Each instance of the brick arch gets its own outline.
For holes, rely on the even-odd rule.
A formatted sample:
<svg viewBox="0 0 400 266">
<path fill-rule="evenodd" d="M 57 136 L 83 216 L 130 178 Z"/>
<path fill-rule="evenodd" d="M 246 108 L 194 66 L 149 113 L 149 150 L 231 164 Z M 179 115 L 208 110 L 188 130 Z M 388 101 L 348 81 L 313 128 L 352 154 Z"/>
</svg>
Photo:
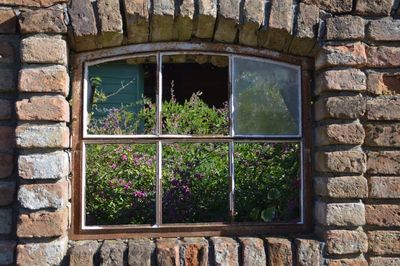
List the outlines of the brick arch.
<svg viewBox="0 0 400 266">
<path fill-rule="evenodd" d="M 227 0 L 185 0 L 181 1 L 167 0 L 141 0 L 137 1 L 125 0 L 121 1 L 117 0 L 99 1 L 92 3 L 88 1 L 74 0 L 70 3 L 68 11 L 71 19 L 71 42 L 74 50 L 79 52 L 129 44 L 146 43 L 150 42 L 187 41 L 199 42 L 203 41 L 219 43 L 236 44 L 269 49 L 291 54 L 305 56 L 314 56 L 318 48 L 318 34 L 320 26 L 320 8 L 316 5 L 304 3 L 293 4 L 293 0 L 269 1 L 251 0 L 247 1 Z"/>
</svg>

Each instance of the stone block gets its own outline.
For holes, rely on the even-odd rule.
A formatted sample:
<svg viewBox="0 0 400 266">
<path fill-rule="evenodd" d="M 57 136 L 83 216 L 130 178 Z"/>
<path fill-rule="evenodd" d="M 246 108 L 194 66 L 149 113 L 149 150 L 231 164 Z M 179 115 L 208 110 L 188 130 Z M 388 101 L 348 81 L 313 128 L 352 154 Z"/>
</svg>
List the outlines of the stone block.
<svg viewBox="0 0 400 266">
<path fill-rule="evenodd" d="M 0 206 L 5 206 L 10 205 L 14 202 L 15 198 L 16 190 L 16 185 L 15 181 L 0 181 Z"/>
<path fill-rule="evenodd" d="M 400 123 L 382 124 L 371 123 L 369 124 L 365 124 L 364 126 L 366 134 L 365 144 L 369 146 L 376 147 L 400 147 Z"/>
<path fill-rule="evenodd" d="M 15 91 L 16 87 L 16 73 L 14 69 L 10 68 L 6 67 L 8 68 L 0 68 L 0 93 L 11 92 Z"/>
<path fill-rule="evenodd" d="M 16 103 L 16 110 L 17 116 L 20 121 L 48 121 L 65 122 L 69 122 L 70 116 L 69 108 L 69 104 L 63 96 L 34 96 L 28 99 L 22 99 Z"/>
<path fill-rule="evenodd" d="M 243 237 L 239 238 L 239 239 L 241 246 L 241 255 L 243 262 L 243 266 L 262 265 L 266 265 L 266 256 L 264 247 L 264 243 L 262 239 L 257 238 Z"/>
<path fill-rule="evenodd" d="M 178 240 L 174 238 L 164 238 L 166 239 L 161 238 L 156 240 L 156 255 L 157 265 L 165 266 L 169 266 L 180 265 L 179 240 Z"/>
<path fill-rule="evenodd" d="M 400 255 L 400 231 L 369 231 L 368 233 L 369 247 L 369 251 L 372 253 L 376 255 Z"/>
<path fill-rule="evenodd" d="M 17 25 L 17 18 L 13 10 L 11 9 L 1 9 L 0 12 L 0 33 L 3 34 L 3 33 L 10 34 L 16 33 Z"/>
<path fill-rule="evenodd" d="M 140 238 L 142 239 L 130 239 L 128 243 L 128 265 L 131 266 L 154 266 L 155 264 L 155 245 L 153 241 L 149 239 L 145 238 Z"/>
<path fill-rule="evenodd" d="M 315 65 L 317 70 L 327 67 L 344 66 L 360 67 L 364 66 L 367 62 L 367 56 L 364 44 L 360 43 L 354 43 L 352 44 L 347 44 L 340 46 L 333 46 L 329 45 L 323 46 L 316 58 Z"/>
<path fill-rule="evenodd" d="M 94 261 L 94 257 L 97 252 L 99 247 L 99 243 L 96 241 L 86 241 L 84 242 L 74 246 L 68 250 L 69 256 L 69 265 L 72 266 L 83 266 L 81 265 L 89 266 L 93 266 L 95 265 Z"/>
<path fill-rule="evenodd" d="M 9 177 L 13 173 L 14 165 L 14 156 L 9 154 L 1 154 L 0 152 L 0 179 Z"/>
<path fill-rule="evenodd" d="M 14 151 L 16 141 L 15 138 L 15 129 L 14 127 L 4 126 L 0 126 L 0 151 L 2 152 L 13 153 Z"/>
<path fill-rule="evenodd" d="M 96 25 L 96 20 L 92 4 L 90 0 L 81 0 L 79 1 L 71 1 L 71 4 L 68 10 L 71 19 L 71 23 L 73 31 L 73 39 L 72 43 L 74 47 L 77 51 L 83 51 L 96 49 L 98 47 L 97 42 L 97 35 L 98 33 Z"/>
<path fill-rule="evenodd" d="M 16 127 L 16 138 L 17 146 L 21 148 L 69 148 L 69 138 L 70 140 L 69 130 L 66 126 L 62 125 L 34 125 L 24 124 Z"/>
<path fill-rule="evenodd" d="M 12 223 L 13 225 L 13 220 L 12 209 L 7 209 L 1 208 L 0 211 L 0 234 L 9 234 L 11 233 L 13 228 Z M 1 258 L 1 254 L 0 256 Z"/>
<path fill-rule="evenodd" d="M 18 88 L 20 92 L 25 92 L 56 93 L 60 93 L 65 96 L 69 95 L 68 94 L 69 88 L 69 76 L 65 67 L 63 66 L 51 66 L 45 67 L 24 68 L 20 70 L 19 75 L 19 79 Z"/>
<path fill-rule="evenodd" d="M 121 240 L 105 240 L 103 244 L 100 249 L 100 257 L 101 265 L 107 266 L 118 265 L 124 265 L 124 254 L 127 247 L 125 243 Z"/>
<path fill-rule="evenodd" d="M 368 23 L 367 30 L 367 38 L 374 41 L 400 41 L 400 21 L 394 19 L 390 17 L 386 17 L 388 18 L 384 18 L 377 20 L 373 20 Z"/>
<path fill-rule="evenodd" d="M 366 102 L 362 95 L 358 95 L 354 96 L 339 96 L 325 97 L 318 100 L 315 104 L 315 120 L 330 119 L 355 119 L 363 117 L 365 113 L 366 109 Z"/>
<path fill-rule="evenodd" d="M 206 266 L 210 264 L 208 264 L 209 250 L 209 246 L 207 240 L 204 238 L 184 238 L 181 242 L 180 248 L 180 252 L 181 256 L 182 256 L 181 261 L 183 260 L 183 265 L 193 265 Z"/>
<path fill-rule="evenodd" d="M 382 151 L 376 152 L 370 151 L 372 152 L 368 152 L 367 171 L 368 173 L 373 174 L 400 175 L 400 151 Z"/>
<path fill-rule="evenodd" d="M 367 55 L 367 67 L 382 68 L 399 67 L 400 65 L 400 47 L 377 46 L 369 46 L 366 51 Z"/>
<path fill-rule="evenodd" d="M 339 16 L 328 18 L 326 20 L 326 40 L 363 40 L 365 35 L 364 32 L 364 25 L 365 23 L 363 18 L 357 16 L 349 15 Z"/>
<path fill-rule="evenodd" d="M 400 264 L 400 257 L 370 257 L 369 260 L 369 265 L 372 266 L 399 266 Z"/>
<path fill-rule="evenodd" d="M 42 154 L 38 154 L 20 155 L 18 161 L 18 173 L 21 178 L 26 179 L 58 179 L 63 178 L 68 176 L 69 172 L 69 158 L 67 153 L 60 151 L 50 153 Z"/>
<path fill-rule="evenodd" d="M 302 0 L 302 2 L 319 6 L 322 9 L 330 13 L 338 14 L 343 13 L 348 13 L 352 11 L 353 5 L 353 1 L 351 0 Z"/>
<path fill-rule="evenodd" d="M 18 237 L 23 238 L 31 238 L 52 237 L 63 236 L 66 232 L 68 224 L 68 208 L 64 208 L 53 212 L 47 211 L 42 211 L 30 213 L 21 213 L 18 218 L 17 229 L 16 233 Z"/>
<path fill-rule="evenodd" d="M 282 238 L 266 238 L 267 252 L 267 257 L 268 265 L 292 265 L 293 261 L 292 254 L 291 243 L 289 240 Z"/>
<path fill-rule="evenodd" d="M 194 31 L 194 35 L 198 38 L 203 39 L 210 39 L 213 37 L 215 24 L 217 15 L 217 0 L 198 0 L 198 14 L 195 15 Z"/>
<path fill-rule="evenodd" d="M 369 197 L 372 198 L 389 198 L 387 199 L 394 198 L 400 198 L 400 177 L 398 176 L 393 177 L 387 176 L 373 176 L 369 178 Z"/>
<path fill-rule="evenodd" d="M 234 43 L 238 30 L 240 11 L 240 2 L 236 0 L 219 0 L 219 7 L 217 11 L 217 19 L 216 28 L 214 36 L 214 41 L 218 42 L 229 43 Z"/>
<path fill-rule="evenodd" d="M 14 252 L 15 254 L 16 241 L 12 240 L 0 240 L 0 264 L 3 265 L 12 265 L 14 262 Z"/>
<path fill-rule="evenodd" d="M 27 209 L 34 210 L 38 210 L 44 208 L 50 208 L 59 209 L 65 206 L 68 202 L 68 181 L 63 180 L 56 183 L 46 184 L 27 184 L 21 185 L 18 194 L 18 199 L 22 207 Z"/>
<path fill-rule="evenodd" d="M 239 266 L 238 257 L 239 252 L 238 254 L 239 245 L 234 239 L 226 237 L 213 237 L 210 239 L 213 246 L 213 254 L 211 254 L 212 261 L 212 265 L 221 266 Z"/>
<path fill-rule="evenodd" d="M 60 265 L 61 261 L 63 260 L 68 248 L 68 237 L 63 237 L 56 239 L 49 242 L 39 243 L 33 243 L 19 244 L 17 247 L 17 253 L 16 265 Z"/>
<path fill-rule="evenodd" d="M 129 43 L 143 43 L 148 41 L 149 37 L 149 4 L 147 0 L 139 0 L 135 1 L 127 0 L 123 0 L 125 24 L 127 25 L 127 34 Z"/>
<path fill-rule="evenodd" d="M 400 96 L 381 96 L 376 98 L 369 98 L 366 103 L 366 115 L 369 120 L 400 120 Z"/>
<path fill-rule="evenodd" d="M 101 38 L 100 39 L 100 46 L 103 47 L 118 46 L 122 44 L 123 38 L 123 24 L 122 17 L 120 11 L 120 4 L 119 0 L 100 0 L 96 2 L 97 6 L 100 31 Z"/>
<path fill-rule="evenodd" d="M 368 266 L 368 262 L 363 258 L 359 258 L 349 259 L 343 258 L 345 259 L 331 259 L 327 261 L 327 266 Z"/>
<path fill-rule="evenodd" d="M 366 90 L 366 79 L 365 73 L 358 69 L 354 69 L 350 68 L 351 69 L 329 70 L 321 73 L 317 76 L 316 87 L 316 94 L 320 94 L 324 92 L 339 92 L 346 91 L 361 92 Z"/>
<path fill-rule="evenodd" d="M 297 264 L 295 265 L 302 266 L 307 266 L 318 265 L 321 263 L 322 257 L 321 244 L 320 242 L 316 240 L 306 239 L 296 239 L 295 241 L 297 249 Z"/>
<path fill-rule="evenodd" d="M 316 194 L 320 196 L 334 198 L 364 198 L 368 196 L 368 186 L 367 179 L 361 176 L 342 176 L 338 177 L 320 177 L 314 178 L 314 189 Z"/>
<path fill-rule="evenodd" d="M 265 7 L 264 3 L 262 1 L 254 0 L 249 0 L 244 2 L 243 11 L 243 22 L 239 30 L 239 43 L 244 45 L 251 46 L 257 46 L 258 41 L 257 34 L 258 30 L 262 25 L 264 21 L 264 17 Z"/>
<path fill-rule="evenodd" d="M 358 0 L 356 4 L 355 9 L 356 13 L 365 16 L 389 16 L 393 5 L 394 0 Z"/>
<path fill-rule="evenodd" d="M 36 10 L 23 11 L 19 17 L 19 23 L 21 34 L 40 33 L 56 33 L 63 34 L 67 33 L 67 27 L 65 23 L 64 13 L 63 10 L 51 9 L 40 9 Z"/>
<path fill-rule="evenodd" d="M 373 72 L 369 71 L 367 77 L 367 88 L 368 92 L 369 92 L 376 95 L 396 95 L 400 94 L 400 73 L 385 73 Z"/>
<path fill-rule="evenodd" d="M 326 248 L 327 252 L 331 255 L 339 255 L 360 253 L 367 252 L 368 248 L 368 240 L 367 236 L 364 232 L 360 231 L 340 230 L 327 230 L 324 237 L 326 242 Z"/>
<path fill-rule="evenodd" d="M 365 133 L 364 129 L 360 123 L 351 123 L 347 124 L 332 124 L 318 127 L 316 130 L 316 145 L 323 146 L 323 145 L 342 144 L 355 145 L 363 143 L 365 137 Z"/>
<path fill-rule="evenodd" d="M 293 37 L 289 52 L 300 55 L 307 56 L 311 54 L 316 43 L 318 26 L 319 22 L 319 15 L 320 9 L 315 5 L 308 5 L 300 2 L 294 29 Z"/>
<path fill-rule="evenodd" d="M 14 101 L 6 99 L 0 99 L 0 120 L 8 120 L 12 118 L 13 117 L 14 109 Z"/>
<path fill-rule="evenodd" d="M 64 3 L 68 2 L 68 0 L 0 0 L 0 5 L 20 6 L 33 7 L 50 7 L 57 4 Z"/>
<path fill-rule="evenodd" d="M 366 169 L 366 156 L 362 151 L 341 151 L 321 152 L 317 152 L 316 155 L 315 167 L 317 171 L 321 172 L 344 173 L 364 173 Z"/>
<path fill-rule="evenodd" d="M 268 31 L 266 41 L 265 43 L 261 43 L 262 46 L 271 49 L 281 51 L 285 51 L 289 49 L 289 48 L 293 26 L 294 11 L 292 7 L 292 0 L 283 0 L 279 1 L 271 1 L 270 13 L 267 30 Z"/>
<path fill-rule="evenodd" d="M 360 226 L 365 225 L 365 210 L 364 206 L 361 202 L 355 203 L 328 203 L 321 201 L 317 201 L 315 205 L 315 215 L 317 222 L 323 225 L 328 226 Z"/>
<path fill-rule="evenodd" d="M 41 37 L 31 36 L 33 37 L 28 37 L 22 40 L 21 45 L 21 61 L 24 63 L 39 63 L 60 64 L 67 65 L 67 46 L 65 41 L 59 38 L 51 37 Z"/>
<path fill-rule="evenodd" d="M 174 21 L 175 7 L 174 0 L 153 0 L 153 7 L 151 16 L 150 27 L 150 38 L 152 42 L 156 42 L 169 41 L 173 39 L 174 35 Z"/>
<path fill-rule="evenodd" d="M 191 39 L 194 27 L 195 4 L 194 0 L 182 0 L 184 1 L 180 1 L 178 9 L 179 9 L 179 13 L 175 16 L 174 27 L 174 39 L 175 39 L 179 41 L 188 41 Z"/>
<path fill-rule="evenodd" d="M 365 207 L 366 213 L 366 224 L 383 227 L 391 227 L 400 226 L 400 205 L 382 204 L 374 204 L 368 205 L 368 203 Z"/>
</svg>

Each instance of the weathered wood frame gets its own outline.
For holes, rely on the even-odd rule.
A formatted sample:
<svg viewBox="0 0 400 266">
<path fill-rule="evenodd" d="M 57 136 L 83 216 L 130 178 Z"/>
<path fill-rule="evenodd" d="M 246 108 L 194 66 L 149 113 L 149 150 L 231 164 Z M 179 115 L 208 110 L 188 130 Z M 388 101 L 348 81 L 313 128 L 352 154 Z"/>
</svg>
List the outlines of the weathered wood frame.
<svg viewBox="0 0 400 266">
<path fill-rule="evenodd" d="M 314 63 L 309 58 L 290 56 L 268 50 L 251 48 L 234 45 L 203 43 L 170 43 L 140 44 L 94 51 L 74 55 L 72 66 L 73 75 L 72 88 L 72 161 L 73 166 L 72 177 L 72 223 L 69 233 L 70 239 L 78 240 L 83 239 L 105 239 L 139 237 L 213 236 L 263 235 L 269 233 L 286 233 L 305 232 L 312 229 L 312 214 L 311 143 L 312 125 L 311 116 L 311 67 Z M 303 197 L 302 208 L 303 223 L 299 224 L 285 224 L 235 223 L 231 224 L 225 223 L 195 224 L 168 224 L 156 228 L 130 225 L 83 228 L 82 223 L 83 209 L 82 202 L 82 175 L 83 163 L 82 158 L 83 140 L 83 90 L 86 62 L 100 60 L 106 61 L 109 59 L 116 60 L 138 55 L 158 52 L 183 52 L 214 53 L 224 55 L 231 54 L 269 59 L 300 66 L 301 70 L 301 87 L 302 131 L 300 140 L 302 144 L 303 172 L 302 192 Z M 136 141 L 131 138 L 119 138 L 117 143 L 128 143 Z M 99 139 L 100 143 L 113 143 L 112 139 Z"/>
</svg>

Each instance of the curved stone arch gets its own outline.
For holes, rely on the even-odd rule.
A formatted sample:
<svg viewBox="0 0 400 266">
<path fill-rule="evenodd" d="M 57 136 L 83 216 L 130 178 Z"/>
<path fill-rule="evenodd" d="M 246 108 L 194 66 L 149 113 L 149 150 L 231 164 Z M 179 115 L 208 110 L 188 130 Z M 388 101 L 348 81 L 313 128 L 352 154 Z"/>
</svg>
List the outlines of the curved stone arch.
<svg viewBox="0 0 400 266">
<path fill-rule="evenodd" d="M 319 46 L 320 10 L 318 6 L 314 4 L 299 3 L 293 4 L 292 0 L 269 1 L 253 0 L 183 0 L 179 2 L 172 0 L 99 0 L 93 3 L 88 0 L 72 0 L 68 10 L 71 20 L 71 43 L 74 50 L 78 52 L 131 44 L 155 42 L 183 41 L 188 42 L 209 42 L 231 44 L 263 48 L 296 55 L 307 56 L 314 56 Z"/>
</svg>

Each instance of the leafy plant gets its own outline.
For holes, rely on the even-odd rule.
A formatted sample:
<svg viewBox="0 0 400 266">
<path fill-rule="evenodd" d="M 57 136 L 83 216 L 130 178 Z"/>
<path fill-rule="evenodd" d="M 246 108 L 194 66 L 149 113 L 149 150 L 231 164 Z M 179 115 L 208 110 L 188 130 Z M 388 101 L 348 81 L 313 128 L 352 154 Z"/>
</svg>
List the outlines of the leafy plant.
<svg viewBox="0 0 400 266">
<path fill-rule="evenodd" d="M 142 144 L 119 145 L 111 144 L 90 144 L 86 146 L 86 212 L 88 224 L 154 224 L 155 217 L 156 145 L 152 143 Z M 163 166 L 162 187 L 163 219 L 164 223 L 228 221 L 229 191 L 229 168 L 228 145 L 224 143 L 171 143 L 163 145 Z M 294 220 L 299 217 L 299 144 L 245 143 L 235 143 L 235 167 L 236 185 L 235 204 L 237 213 L 236 221 L 274 222 Z M 229 129 L 229 116 L 227 104 L 221 108 L 209 107 L 201 98 L 201 93 L 194 93 L 190 99 L 182 103 L 177 102 L 174 97 L 163 103 L 163 131 L 172 134 L 227 134 Z M 89 128 L 89 132 L 93 134 L 149 133 L 154 132 L 156 115 L 155 108 L 150 99 L 145 98 L 139 103 L 142 107 L 138 113 L 131 113 L 129 106 L 114 107 L 104 111 L 108 114 L 103 117 L 91 117 Z"/>
</svg>

